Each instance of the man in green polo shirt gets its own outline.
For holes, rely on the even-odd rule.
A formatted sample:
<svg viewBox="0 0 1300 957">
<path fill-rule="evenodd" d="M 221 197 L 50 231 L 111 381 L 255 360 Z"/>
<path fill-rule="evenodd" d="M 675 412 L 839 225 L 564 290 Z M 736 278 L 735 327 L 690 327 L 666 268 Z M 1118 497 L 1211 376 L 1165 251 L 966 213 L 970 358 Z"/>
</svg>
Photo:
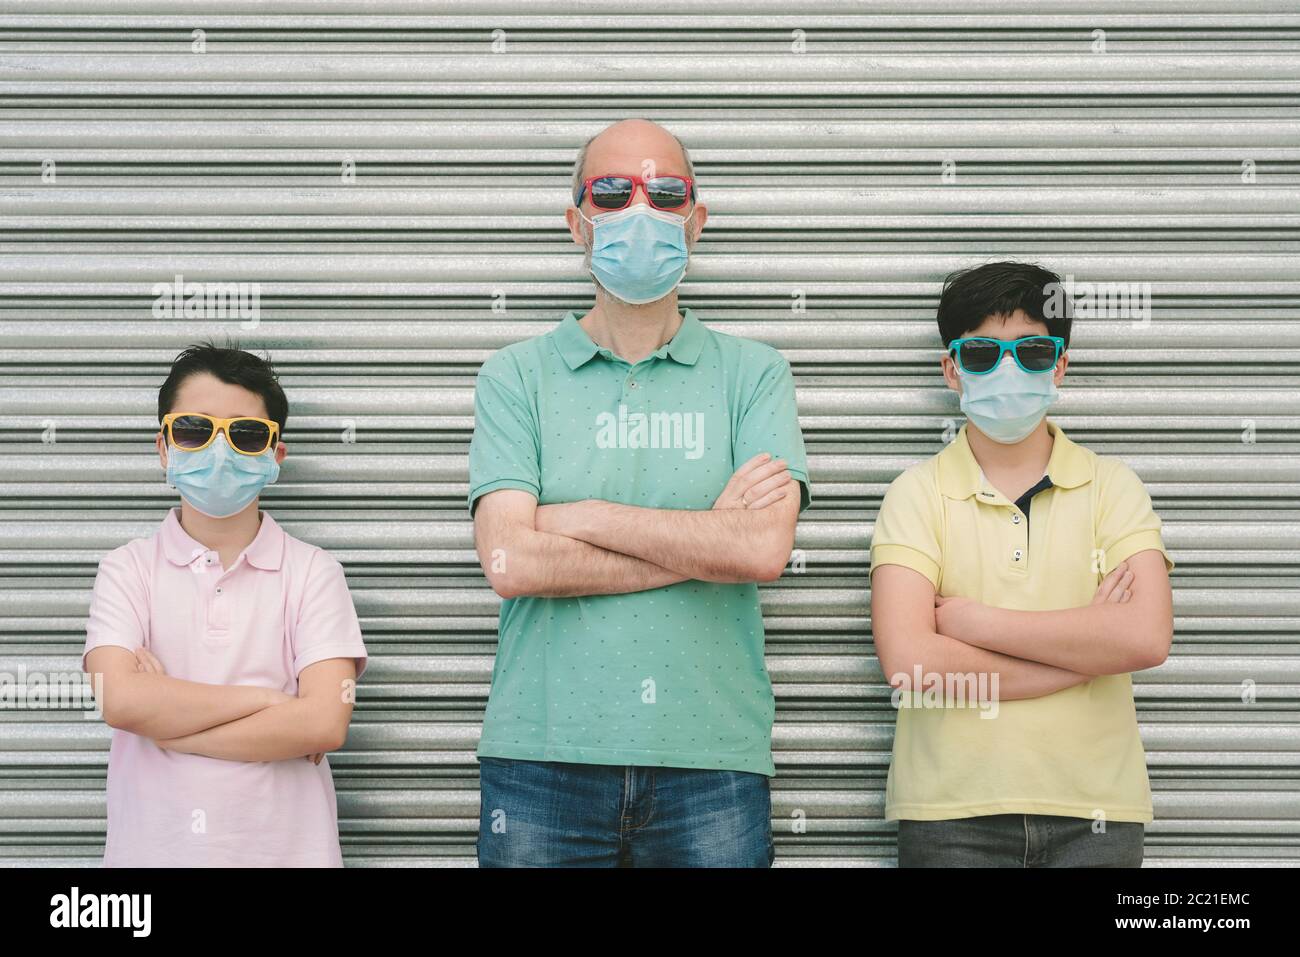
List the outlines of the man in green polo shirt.
<svg viewBox="0 0 1300 957">
<path fill-rule="evenodd" d="M 708 213 L 697 197 L 689 155 L 672 134 L 647 120 L 627 120 L 601 131 L 578 154 L 568 225 L 595 281 L 595 306 L 582 317 L 570 312 L 550 333 L 502 348 L 484 363 L 477 378 L 469 498 L 479 560 L 502 602 L 497 656 L 478 754 L 481 774 L 479 866 L 770 866 L 774 855 L 769 788 L 774 700 L 764 661 L 764 632 L 756 582 L 778 579 L 790 557 L 798 513 L 811 501 L 790 365 L 774 348 L 707 329 L 689 309 L 679 312 L 676 289 Z"/>
</svg>

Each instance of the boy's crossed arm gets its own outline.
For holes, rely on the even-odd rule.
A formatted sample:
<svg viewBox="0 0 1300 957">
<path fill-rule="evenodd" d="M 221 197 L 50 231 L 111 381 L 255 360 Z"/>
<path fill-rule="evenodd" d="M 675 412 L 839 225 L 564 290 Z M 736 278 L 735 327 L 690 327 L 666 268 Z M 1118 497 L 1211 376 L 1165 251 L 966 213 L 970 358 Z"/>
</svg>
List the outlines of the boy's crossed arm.
<svg viewBox="0 0 1300 957">
<path fill-rule="evenodd" d="M 308 665 L 299 673 L 299 695 L 247 716 L 184 736 L 156 741 L 163 749 L 237 761 L 275 761 L 306 756 L 319 764 L 321 754 L 343 748 L 353 709 L 352 690 L 355 686 L 356 664 L 352 658 L 330 658 Z"/>
<path fill-rule="evenodd" d="M 1132 594 L 1128 601 L 1096 601 L 1082 607 L 1045 611 L 1027 611 L 998 608 L 963 598 L 936 599 L 935 617 L 937 630 L 968 645 L 1090 675 L 1123 674 L 1155 667 L 1165 660 L 1172 644 L 1173 620 L 1171 588 L 1163 554 L 1158 549 L 1148 549 L 1132 555 L 1106 578 L 1127 577 L 1126 590 Z"/>
<path fill-rule="evenodd" d="M 934 586 L 926 576 L 904 565 L 884 564 L 874 569 L 871 576 L 871 623 L 877 657 L 887 682 L 894 688 L 905 691 L 924 691 L 924 682 L 933 681 L 933 676 L 969 675 L 998 675 L 997 696 L 1001 701 L 1040 697 L 1090 680 L 1092 676 L 969 645 L 942 632 L 936 625 Z M 923 687 L 913 687 L 914 672 L 921 670 Z"/>
<path fill-rule="evenodd" d="M 324 660 L 304 668 L 300 675 L 298 698 L 275 689 L 248 685 L 219 685 L 185 680 L 166 675 L 158 659 L 142 647 L 133 652 L 123 647 L 104 645 L 87 652 L 86 671 L 102 677 L 101 712 L 109 726 L 151 738 L 166 749 L 239 761 L 266 761 L 305 757 L 319 762 L 320 754 L 342 747 L 352 709 L 348 680 L 355 680 L 355 662 L 349 658 Z"/>
<path fill-rule="evenodd" d="M 186 735 L 247 716 L 292 698 L 276 689 L 247 685 L 220 685 L 190 681 L 169 676 L 143 662 L 154 657 L 141 649 L 148 658 L 119 645 L 100 645 L 86 653 L 86 670 L 91 676 L 101 675 L 102 691 L 98 704 L 106 722 L 112 727 L 152 738 L 166 738 Z"/>
<path fill-rule="evenodd" d="M 1099 586 L 1090 606 L 1047 612 L 1011 612 L 964 599 L 937 598 L 932 583 L 918 571 L 899 565 L 880 565 L 872 575 L 872 624 L 877 653 L 887 679 L 895 687 L 910 691 L 916 666 L 925 674 L 998 674 L 1001 700 L 1034 698 L 1068 688 L 1109 672 L 1098 667 L 1121 660 L 1148 667 L 1158 664 L 1152 634 L 1160 636 L 1159 595 L 1161 584 L 1168 596 L 1168 574 L 1159 551 L 1140 553 L 1111 572 Z M 1115 629 L 1111 638 L 1088 653 L 1086 629 L 1082 636 L 1071 629 L 1090 622 Z M 1029 632 L 995 634 L 1003 615 L 1034 616 L 1032 623 L 1022 619 L 1018 624 Z M 1152 555 L 1158 565 L 1158 574 L 1148 567 Z M 1164 634 L 1172 634 L 1172 611 Z M 1087 615 L 1071 614 L 1094 609 Z"/>
</svg>

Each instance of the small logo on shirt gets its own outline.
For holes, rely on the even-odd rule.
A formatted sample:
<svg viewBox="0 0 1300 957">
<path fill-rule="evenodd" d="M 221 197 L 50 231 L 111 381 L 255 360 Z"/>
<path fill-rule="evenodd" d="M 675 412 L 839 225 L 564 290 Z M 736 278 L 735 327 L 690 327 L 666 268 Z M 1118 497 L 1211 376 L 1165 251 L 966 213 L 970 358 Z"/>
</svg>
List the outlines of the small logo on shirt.
<svg viewBox="0 0 1300 957">
<path fill-rule="evenodd" d="M 681 449 L 685 451 L 685 458 L 691 460 L 700 458 L 703 454 L 704 412 L 628 412 L 626 405 L 619 404 L 618 413 L 602 412 L 596 416 L 596 446 L 602 449 L 635 449 L 639 448 L 662 449 Z"/>
<path fill-rule="evenodd" d="M 69 894 L 56 894 L 51 899 L 50 926 L 56 928 L 131 928 L 134 937 L 148 937 L 151 931 L 151 894 L 81 894 L 77 886 L 73 886 Z"/>
</svg>

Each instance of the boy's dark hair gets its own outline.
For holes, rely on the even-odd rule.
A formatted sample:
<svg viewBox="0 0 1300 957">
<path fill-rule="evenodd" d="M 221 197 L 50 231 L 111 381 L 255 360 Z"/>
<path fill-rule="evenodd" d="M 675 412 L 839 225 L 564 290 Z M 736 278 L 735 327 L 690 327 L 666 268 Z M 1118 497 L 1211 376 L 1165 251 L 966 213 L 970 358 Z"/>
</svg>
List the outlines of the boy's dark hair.
<svg viewBox="0 0 1300 957">
<path fill-rule="evenodd" d="M 1031 319 L 1045 323 L 1050 335 L 1061 336 L 1069 347 L 1071 320 L 1071 304 L 1058 275 L 1038 265 L 1008 261 L 1002 261 L 955 272 L 945 279 L 937 314 L 938 326 L 944 346 L 976 328 L 989 316 L 1009 316 L 1020 308 Z"/>
<path fill-rule="evenodd" d="M 224 346 L 218 346 L 209 341 L 191 344 L 175 358 L 168 375 L 160 389 L 158 399 L 158 416 L 160 423 L 165 415 L 171 411 L 181 384 L 193 374 L 209 373 L 223 382 L 239 386 L 262 397 L 267 409 L 269 418 L 277 423 L 283 437 L 288 413 L 288 401 L 269 359 L 242 350 L 237 343 L 228 340 Z"/>
</svg>

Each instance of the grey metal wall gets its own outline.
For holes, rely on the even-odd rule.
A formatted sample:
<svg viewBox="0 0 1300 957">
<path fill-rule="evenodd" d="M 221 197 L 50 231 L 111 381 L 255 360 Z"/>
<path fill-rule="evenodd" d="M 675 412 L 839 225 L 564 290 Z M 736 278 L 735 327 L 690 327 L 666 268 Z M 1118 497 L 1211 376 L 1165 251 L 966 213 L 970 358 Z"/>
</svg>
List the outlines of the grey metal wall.
<svg viewBox="0 0 1300 957">
<path fill-rule="evenodd" d="M 5 671 L 75 669 L 96 562 L 107 549 L 153 530 L 171 499 L 151 448 L 155 394 L 171 356 L 196 338 L 230 333 L 273 352 L 290 395 L 289 462 L 265 501 L 290 532 L 328 548 L 345 563 L 372 657 L 346 751 L 332 757 L 349 864 L 470 865 L 478 806 L 473 752 L 489 681 L 498 603 L 477 569 L 464 503 L 474 372 L 490 352 L 590 303 L 590 288 L 560 220 L 576 145 L 611 119 L 643 114 L 669 125 L 692 149 L 712 218 L 682 296 L 716 328 L 776 344 L 793 362 L 817 500 L 798 530 L 808 568 L 762 589 L 777 702 L 774 820 L 780 865 L 891 864 L 895 829 L 881 820 L 893 716 L 869 639 L 866 545 L 884 487 L 903 467 L 938 450 L 956 405 L 939 380 L 933 315 L 938 281 L 948 270 L 990 258 L 1032 258 L 1082 279 L 1152 282 L 1153 322 L 1080 321 L 1057 419 L 1074 438 L 1127 460 L 1150 486 L 1175 561 L 1177 637 L 1169 662 L 1134 679 L 1158 815 L 1148 834 L 1148 863 L 1300 863 L 1300 546 L 1300 443 L 1300 11 L 1292 0 L 810 2 L 806 0 L 662 0 L 652 15 L 626 3 L 180 0 L 8 1 L 0 5 L 0 654 Z M 0 711 L 0 864 L 95 863 L 102 849 L 107 728 L 71 712 Z M 262 283 L 261 324 L 153 319 L 151 287 L 180 273 L 188 280 Z M 206 53 L 191 52 L 193 28 L 205 30 Z"/>
</svg>

